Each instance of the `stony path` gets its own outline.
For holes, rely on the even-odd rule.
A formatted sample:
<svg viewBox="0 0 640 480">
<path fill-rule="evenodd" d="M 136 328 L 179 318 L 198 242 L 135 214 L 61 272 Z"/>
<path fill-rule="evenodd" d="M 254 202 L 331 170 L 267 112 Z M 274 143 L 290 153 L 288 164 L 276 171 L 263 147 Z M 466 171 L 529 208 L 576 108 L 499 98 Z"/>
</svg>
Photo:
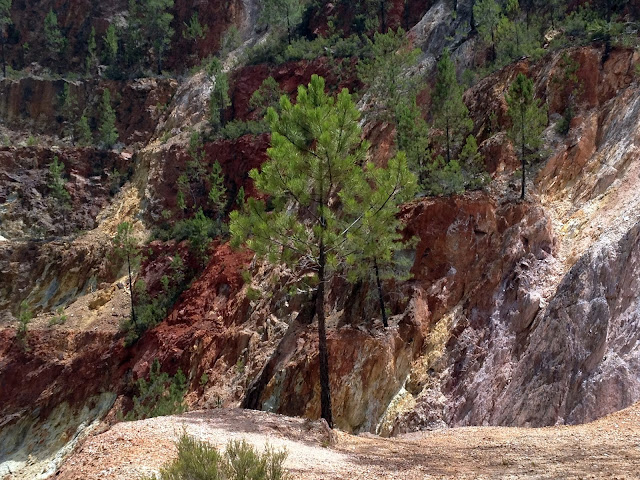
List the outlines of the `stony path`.
<svg viewBox="0 0 640 480">
<path fill-rule="evenodd" d="M 488 479 L 635 479 L 640 477 L 640 404 L 588 425 L 539 429 L 475 427 L 409 434 L 397 438 L 385 439 L 373 436 L 353 436 L 340 432 L 330 435 L 320 422 L 312 422 L 259 412 L 236 410 L 214 410 L 188 413 L 180 416 L 164 417 L 144 421 L 118 424 L 105 433 L 89 438 L 79 450 L 69 458 L 54 478 L 66 480 L 89 480 L 98 479 L 131 480 L 154 471 L 174 454 L 173 441 L 185 428 L 189 434 L 222 447 L 228 440 L 243 438 L 261 448 L 267 443 L 276 448 L 287 448 L 289 455 L 286 464 L 296 479 Z"/>
</svg>

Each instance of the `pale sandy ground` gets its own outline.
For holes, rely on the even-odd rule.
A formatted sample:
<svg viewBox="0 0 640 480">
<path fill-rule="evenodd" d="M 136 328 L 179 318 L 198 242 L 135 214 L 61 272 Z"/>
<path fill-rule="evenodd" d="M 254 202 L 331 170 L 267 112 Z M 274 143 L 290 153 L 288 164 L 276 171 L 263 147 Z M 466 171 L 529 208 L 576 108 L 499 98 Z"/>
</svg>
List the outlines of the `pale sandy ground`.
<svg viewBox="0 0 640 480">
<path fill-rule="evenodd" d="M 416 433 L 388 439 L 367 435 L 358 437 L 336 431 L 332 442 L 323 424 L 259 412 L 236 410 L 213 410 L 118 424 L 106 432 L 89 438 L 64 464 L 54 479 L 92 480 L 97 479 L 131 480 L 154 471 L 176 453 L 172 443 L 184 428 L 192 435 L 222 447 L 231 439 L 244 439 L 261 448 L 267 443 L 276 448 L 287 448 L 289 455 L 286 464 L 296 479 L 587 479 L 604 478 L 622 480 L 640 479 L 640 403 L 589 425 L 538 429 L 478 427 Z"/>
</svg>

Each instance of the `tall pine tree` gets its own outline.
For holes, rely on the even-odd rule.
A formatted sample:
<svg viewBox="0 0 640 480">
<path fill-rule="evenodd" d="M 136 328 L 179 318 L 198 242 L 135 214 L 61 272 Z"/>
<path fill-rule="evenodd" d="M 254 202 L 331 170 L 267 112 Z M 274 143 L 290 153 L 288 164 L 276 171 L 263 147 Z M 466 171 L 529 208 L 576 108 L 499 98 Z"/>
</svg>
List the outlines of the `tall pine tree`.
<svg viewBox="0 0 640 480">
<path fill-rule="evenodd" d="M 383 171 L 371 165 L 361 168 L 369 145 L 361 139 L 358 110 L 346 88 L 335 99 L 325 94 L 325 80 L 314 74 L 308 87 L 300 86 L 295 106 L 285 95 L 280 99 L 281 114 L 270 108 L 268 118 L 272 133 L 271 147 L 268 151 L 269 158 L 260 171 L 254 170 L 250 173 L 258 190 L 269 196 L 270 210 L 262 199 L 249 198 L 243 212 L 232 212 L 230 228 L 234 245 L 245 243 L 260 257 L 286 263 L 299 277 L 301 282 L 308 281 L 310 274 L 316 280 L 315 313 L 318 319 L 321 401 L 321 416 L 333 427 L 329 378 L 329 362 L 325 318 L 326 287 L 335 273 L 348 268 L 363 257 L 359 253 L 370 247 L 371 236 L 374 232 L 378 241 L 385 245 L 397 238 L 396 225 L 386 223 L 388 212 L 393 212 L 403 192 L 412 190 L 415 180 L 402 158 L 392 160 L 390 170 Z"/>
<path fill-rule="evenodd" d="M 441 139 L 443 138 L 447 164 L 451 162 L 454 153 L 461 145 L 473 126 L 468 110 L 463 101 L 463 88 L 458 82 L 454 63 L 451 58 L 448 49 L 445 49 L 442 56 L 437 65 L 437 79 L 432 99 L 434 127 L 442 131 Z"/>
<path fill-rule="evenodd" d="M 528 156 L 536 152 L 542 144 L 542 133 L 547 123 L 546 107 L 541 106 L 541 101 L 535 98 L 533 81 L 520 72 L 510 87 L 506 100 L 508 107 L 508 113 L 512 122 L 512 126 L 509 131 L 509 136 L 516 147 L 521 160 L 522 176 L 521 199 L 525 199 L 526 169 L 526 161 Z"/>
<path fill-rule="evenodd" d="M 3 77 L 7 78 L 6 77 L 6 70 L 5 47 L 8 37 L 8 27 L 13 23 L 11 18 L 11 14 L 12 0 L 0 0 L 0 40 L 2 61 Z"/>
</svg>

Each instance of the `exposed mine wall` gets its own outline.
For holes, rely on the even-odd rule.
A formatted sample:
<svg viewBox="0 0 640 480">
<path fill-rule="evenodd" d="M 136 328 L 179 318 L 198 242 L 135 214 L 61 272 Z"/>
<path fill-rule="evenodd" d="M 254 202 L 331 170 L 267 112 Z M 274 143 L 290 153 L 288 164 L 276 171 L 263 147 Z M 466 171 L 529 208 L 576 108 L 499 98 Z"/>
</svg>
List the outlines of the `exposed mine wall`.
<svg viewBox="0 0 640 480">
<path fill-rule="evenodd" d="M 444 198 L 414 200 L 401 213 L 406 235 L 418 237 L 411 282 L 385 285 L 393 293 L 391 327 L 383 330 L 366 286 L 359 290 L 338 281 L 332 285 L 328 313 L 331 376 L 336 424 L 347 431 L 393 433 L 436 427 L 484 424 L 532 426 L 584 422 L 623 407 L 640 398 L 637 371 L 638 308 L 635 299 L 640 207 L 638 203 L 640 93 L 632 69 L 639 59 L 633 51 L 618 48 L 605 57 L 603 49 L 591 47 L 567 50 L 582 65 L 578 73 L 584 88 L 567 138 L 556 135 L 552 124 L 564 110 L 566 97 L 552 80 L 561 55 L 552 53 L 533 66 L 526 60 L 506 68 L 481 81 L 464 95 L 494 184 L 485 191 Z M 6 148 L 0 152 L 1 233 L 10 241 L 0 243 L 0 306 L 9 321 L 24 298 L 40 313 L 27 340 L 30 350 L 21 351 L 15 343 L 15 323 L 0 330 L 0 399 L 5 407 L 0 422 L 4 431 L 27 431 L 60 409 L 71 428 L 104 413 L 79 414 L 96 398 L 114 399 L 117 410 L 129 404 L 135 380 L 147 375 L 154 358 L 172 375 L 180 367 L 189 378 L 188 404 L 194 409 L 239 405 L 266 365 L 271 365 L 256 399 L 257 407 L 290 415 L 319 416 L 316 331 L 311 319 L 304 316 L 307 298 L 283 293 L 288 273 L 277 267 L 254 263 L 251 253 L 234 251 L 217 241 L 209 251 L 209 262 L 162 322 L 131 348 L 124 348 L 117 324 L 128 316 L 128 293 L 121 268 L 106 255 L 118 222 L 128 220 L 142 239 L 167 210 L 176 210 L 176 179 L 187 161 L 188 130 L 204 122 L 211 80 L 201 73 L 178 82 L 149 79 L 109 86 L 124 91 L 118 107 L 118 129 L 126 146 L 124 155 L 72 148 Z M 549 102 L 552 123 L 544 136 L 550 157 L 531 166 L 526 202 L 517 201 L 518 182 L 512 175 L 519 165 L 504 131 L 508 125 L 504 95 L 510 81 L 521 71 L 534 75 L 538 95 Z M 63 87 L 61 82 L 32 78 L 4 82 L 0 113 L 9 127 L 59 135 L 63 126 L 53 105 Z M 451 24 L 449 2 L 412 2 L 413 42 L 423 50 L 423 65 L 430 66 L 439 50 L 435 37 L 455 35 L 456 57 L 462 66 L 475 63 L 473 40 L 467 41 L 471 2 L 459 1 L 456 21 Z M 342 86 L 356 86 L 352 65 L 341 65 L 349 74 L 339 78 L 328 60 L 313 61 L 292 62 L 278 67 L 248 66 L 233 73 L 232 102 L 226 118 L 250 118 L 249 97 L 264 78 L 272 74 L 289 95 L 315 72 Z M 265 160 L 269 135 L 207 142 L 205 163 L 221 162 L 227 189 L 254 193 L 247 173 Z M 68 221 L 77 229 L 90 229 L 85 235 L 42 244 L 17 241 L 46 231 L 60 236 L 60 225 L 46 200 L 47 165 L 57 154 L 68 168 L 73 211 Z M 151 244 L 156 259 L 143 264 L 140 276 L 156 284 L 177 252 L 187 258 L 185 244 Z M 390 125 L 364 127 L 375 144 L 374 160 L 383 161 L 392 149 Z M 126 170 L 132 166 L 134 176 L 114 197 L 105 186 L 113 169 Z M 61 304 L 71 316 L 65 326 L 48 327 L 49 311 Z M 239 15 L 236 11 L 209 32 L 217 36 Z M 124 6 L 93 6 L 105 19 Z M 203 55 L 217 48 L 213 37 L 198 47 Z M 175 2 L 180 20 L 188 17 L 186 2 Z M 396 1 L 389 22 L 401 22 Z M 244 269 L 255 275 L 250 286 L 243 282 Z M 27 95 L 26 90 L 37 87 L 41 96 Z M 95 14 L 81 9 L 78 20 Z M 258 291 L 258 298 L 249 295 L 249 287 Z"/>
</svg>

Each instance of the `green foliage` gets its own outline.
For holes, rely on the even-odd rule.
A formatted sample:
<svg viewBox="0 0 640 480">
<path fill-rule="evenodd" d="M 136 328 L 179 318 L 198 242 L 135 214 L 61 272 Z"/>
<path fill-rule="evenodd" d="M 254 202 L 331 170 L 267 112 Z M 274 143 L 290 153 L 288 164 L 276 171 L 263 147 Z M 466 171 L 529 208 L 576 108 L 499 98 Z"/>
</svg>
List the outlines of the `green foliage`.
<svg viewBox="0 0 640 480">
<path fill-rule="evenodd" d="M 198 12 L 194 12 L 188 24 L 185 22 L 184 24 L 183 37 L 188 40 L 195 41 L 200 40 L 205 38 L 208 32 L 208 25 L 203 26 L 199 20 Z"/>
<path fill-rule="evenodd" d="M 268 151 L 269 161 L 262 166 L 262 171 L 253 170 L 250 174 L 259 190 L 270 195 L 273 210 L 267 213 L 265 202 L 251 198 L 244 213 L 232 212 L 230 228 L 234 244 L 238 245 L 246 240 L 248 246 L 260 256 L 283 261 L 301 272 L 318 263 L 320 245 L 327 249 L 327 264 L 333 268 L 344 266 L 350 245 L 363 243 L 357 236 L 363 234 L 365 222 L 373 222 L 378 214 L 384 211 L 381 199 L 388 199 L 389 208 L 394 208 L 400 200 L 412 192 L 416 180 L 406 169 L 406 161 L 402 158 L 394 159 L 397 175 L 387 177 L 391 184 L 381 182 L 387 169 L 379 169 L 370 165 L 364 170 L 360 167 L 369 145 L 360 139 L 359 114 L 347 90 L 343 90 L 335 100 L 324 93 L 324 79 L 314 75 L 308 88 L 300 86 L 295 106 L 284 96 L 280 100 L 281 116 L 273 109 L 269 109 L 268 117 L 272 132 L 272 146 Z M 302 220 L 307 215 L 315 220 L 308 227 Z M 340 195 L 341 203 L 329 201 L 335 195 Z M 291 200 L 297 206 L 297 213 L 288 206 Z M 386 234 L 393 237 L 395 230 Z"/>
<path fill-rule="evenodd" d="M 258 120 L 249 120 L 245 121 L 239 120 L 234 120 L 225 124 L 219 132 L 219 137 L 227 139 L 236 139 L 245 135 L 258 135 L 266 132 L 270 129 L 264 117 L 269 107 L 278 108 L 280 96 L 284 93 L 280 88 L 278 83 L 272 77 L 268 77 L 252 95 L 250 102 L 250 106 Z"/>
<path fill-rule="evenodd" d="M 207 384 L 209 380 L 209 377 L 207 373 L 205 372 L 204 372 L 201 377 L 199 382 L 200 386 L 204 388 Z"/>
<path fill-rule="evenodd" d="M 103 48 L 104 56 L 104 60 L 107 65 L 112 66 L 116 63 L 118 56 L 118 36 L 116 28 L 112 22 L 107 29 L 105 35 L 103 39 L 104 43 L 104 50 Z"/>
<path fill-rule="evenodd" d="M 71 209 L 71 197 L 65 186 L 66 180 L 65 182 L 64 173 L 65 167 L 63 163 L 59 161 L 58 157 L 54 156 L 53 162 L 49 165 L 49 182 L 47 185 L 50 191 L 51 197 L 54 202 L 54 207 L 58 214 L 62 219 L 64 236 L 66 234 L 66 219 Z"/>
<path fill-rule="evenodd" d="M 208 248 L 212 239 L 223 232 L 223 228 L 221 222 L 217 222 L 207 217 L 203 212 L 201 207 L 192 218 L 182 220 L 176 223 L 173 232 L 173 238 L 179 241 L 186 239 L 189 243 L 190 250 L 200 261 L 204 267 L 208 259 L 207 254 Z"/>
<path fill-rule="evenodd" d="M 64 82 L 63 91 L 59 94 L 60 114 L 65 124 L 64 133 L 71 136 L 73 133 L 73 127 L 72 120 L 76 117 L 77 103 L 75 97 L 71 91 L 69 82 Z"/>
<path fill-rule="evenodd" d="M 136 75 L 142 74 L 142 70 L 153 65 L 157 73 L 161 75 L 163 61 L 175 31 L 170 27 L 174 17 L 170 12 L 174 5 L 174 0 L 129 0 L 129 5 L 126 26 L 120 34 L 123 38 L 124 50 L 122 57 L 124 65 L 130 69 L 130 73 Z M 114 69 L 112 73 L 115 76 L 121 76 L 121 72 Z"/>
<path fill-rule="evenodd" d="M 453 159 L 448 162 L 441 156 L 437 156 L 433 162 L 428 167 L 428 174 L 423 187 L 428 194 L 435 195 L 443 195 L 460 194 L 465 191 L 465 181 L 463 172 L 460 164 L 457 159 Z"/>
<path fill-rule="evenodd" d="M 214 85 L 211 91 L 209 102 L 209 123 L 215 131 L 219 131 L 225 124 L 224 111 L 231 103 L 229 95 L 229 82 L 227 73 L 222 70 L 223 66 L 219 59 L 213 57 L 207 67 L 207 73 L 212 79 Z"/>
<path fill-rule="evenodd" d="M 55 156 L 52 162 L 49 166 L 49 181 L 48 186 L 54 199 L 62 204 L 67 204 L 70 206 L 71 197 L 66 189 L 64 176 L 63 176 L 65 168 L 64 163 L 60 162 L 57 156 Z"/>
<path fill-rule="evenodd" d="M 522 17 L 523 12 L 517 0 L 507 0 L 503 9 L 497 0 L 479 0 L 474 6 L 474 16 L 481 40 L 492 48 L 492 59 L 497 66 L 502 66 L 523 56 L 531 56 L 538 57 L 542 54 L 541 43 L 541 33 L 544 29 L 541 23 L 542 17 L 532 15 L 532 7 L 527 4 L 526 15 L 526 22 Z M 553 23 L 560 11 L 558 5 L 552 5 L 543 12 L 549 14 Z M 558 3 L 558 0 L 552 0 L 552 3 Z"/>
<path fill-rule="evenodd" d="M 146 43 L 151 46 L 154 53 L 158 74 L 162 74 L 162 63 L 166 52 L 171 42 L 174 32 L 170 25 L 173 20 L 173 15 L 168 11 L 174 7 L 174 0 L 142 0 L 142 5 L 143 19 L 142 26 L 146 39 Z"/>
<path fill-rule="evenodd" d="M 47 14 L 44 21 L 44 29 L 45 43 L 51 54 L 55 56 L 62 55 L 66 49 L 67 41 L 63 36 L 58 25 L 58 19 L 56 13 L 51 9 Z"/>
<path fill-rule="evenodd" d="M 553 76 L 551 81 L 557 85 L 561 93 L 566 100 L 565 108 L 562 117 L 556 126 L 556 131 L 562 135 L 567 135 L 569 131 L 571 122 L 573 118 L 578 99 L 582 94 L 584 89 L 582 84 L 577 75 L 580 66 L 578 62 L 565 53 L 560 59 L 558 66 L 560 73 Z"/>
<path fill-rule="evenodd" d="M 245 192 L 244 187 L 241 186 L 238 190 L 237 194 L 236 195 L 236 204 L 241 207 L 245 202 Z"/>
<path fill-rule="evenodd" d="M 257 118 L 263 118 L 266 114 L 268 108 L 278 108 L 280 98 L 284 93 L 277 81 L 271 76 L 264 80 L 260 86 L 252 95 L 250 99 L 250 106 Z"/>
<path fill-rule="evenodd" d="M 474 3 L 473 10 L 474 17 L 480 37 L 486 44 L 491 44 L 494 54 L 494 60 L 496 56 L 496 33 L 501 17 L 501 8 L 496 0 L 479 0 Z"/>
<path fill-rule="evenodd" d="M 100 138 L 105 148 L 111 148 L 117 142 L 119 137 L 116 127 L 116 114 L 111 105 L 111 96 L 109 88 L 105 88 L 102 95 L 101 114 L 101 123 L 99 128 Z"/>
<path fill-rule="evenodd" d="M 298 283 L 309 289 L 316 287 L 320 366 L 321 415 L 332 426 L 327 344 L 324 315 L 325 285 L 336 272 L 348 270 L 370 251 L 377 251 L 373 243 L 388 245 L 396 239 L 397 232 L 393 223 L 387 225 L 388 216 L 398 211 L 396 205 L 415 192 L 415 178 L 408 170 L 404 156 L 389 160 L 389 171 L 369 164 L 362 168 L 369 144 L 361 139 L 360 115 L 348 91 L 344 89 L 335 99 L 325 93 L 325 80 L 314 74 L 308 87 L 300 86 L 295 106 L 286 95 L 280 99 L 280 114 L 270 107 L 267 116 L 272 131 L 271 146 L 267 151 L 269 158 L 260 171 L 252 170 L 250 174 L 258 191 L 270 196 L 269 209 L 263 200 L 249 198 L 244 210 L 231 212 L 230 229 L 234 246 L 244 243 L 260 257 L 285 263 L 297 274 Z M 376 239 L 369 236 L 372 231 L 377 233 Z"/>
<path fill-rule="evenodd" d="M 398 149 L 406 153 L 409 168 L 418 177 L 418 181 L 420 185 L 424 184 L 427 165 L 430 159 L 429 142 L 429 128 L 422 115 L 422 113 L 417 105 L 415 96 L 411 96 L 402 100 L 396 105 L 395 116 L 397 123 L 397 141 Z"/>
<path fill-rule="evenodd" d="M 319 36 L 311 40 L 304 38 L 293 39 L 290 44 L 285 40 L 271 36 L 267 40 L 245 50 L 246 63 L 254 65 L 263 63 L 280 64 L 290 61 L 313 60 L 326 55 L 335 59 L 356 56 L 362 56 L 368 50 L 368 41 L 357 35 L 346 37 L 336 34 L 327 37 Z"/>
<path fill-rule="evenodd" d="M 218 134 L 221 138 L 233 140 L 241 137 L 245 135 L 259 135 L 268 131 L 268 124 L 263 120 L 250 120 L 246 121 L 238 120 L 232 120 L 224 125 Z"/>
<path fill-rule="evenodd" d="M 49 326 L 61 325 L 65 323 L 67 321 L 67 317 L 65 313 L 64 312 L 64 307 L 60 307 L 56 309 L 56 313 L 54 317 L 51 318 L 49 322 Z"/>
<path fill-rule="evenodd" d="M 524 198 L 525 192 L 525 170 L 527 157 L 536 152 L 542 144 L 542 133 L 547 123 L 547 115 L 546 106 L 541 106 L 540 100 L 535 98 L 533 81 L 520 72 L 510 87 L 506 100 L 508 107 L 508 113 L 513 124 L 508 133 L 516 148 L 522 163 L 522 193 L 520 197 Z"/>
<path fill-rule="evenodd" d="M 156 359 L 151 366 L 149 380 L 139 379 L 137 383 L 138 393 L 133 400 L 134 405 L 132 410 L 125 416 L 125 420 L 130 421 L 182 413 L 187 409 L 184 403 L 184 396 L 187 390 L 187 379 L 180 369 L 174 377 L 170 377 L 166 372 L 160 372 L 160 362 Z"/>
<path fill-rule="evenodd" d="M 138 262 L 140 258 L 140 254 L 138 242 L 133 233 L 133 225 L 128 222 L 121 222 L 117 227 L 117 233 L 112 239 L 112 244 L 115 255 L 121 259 L 127 261 L 128 275 L 131 303 L 131 315 L 130 324 L 128 320 L 121 326 L 127 335 L 125 342 L 127 344 L 132 344 L 147 327 L 144 323 L 138 324 L 136 317 L 135 301 L 134 296 L 133 277 L 132 270 Z"/>
<path fill-rule="evenodd" d="M 13 22 L 11 18 L 11 14 L 12 0 L 0 0 L 0 32 L 1 30 L 4 37 L 4 31 L 9 24 L 10 26 Z"/>
<path fill-rule="evenodd" d="M 402 99 L 414 96 L 419 79 L 414 76 L 409 75 L 408 69 L 416 64 L 420 50 L 410 48 L 406 32 L 400 28 L 395 32 L 391 30 L 385 34 L 375 33 L 373 41 L 368 40 L 367 54 L 358 64 L 357 69 L 358 75 L 362 82 L 369 86 L 367 93 L 371 96 L 372 115 L 375 119 L 398 122 L 395 117 L 396 109 Z"/>
<path fill-rule="evenodd" d="M 7 74 L 6 71 L 5 46 L 8 42 L 8 28 L 13 22 L 11 18 L 11 14 L 12 0 L 0 0 L 0 43 L 2 47 L 0 51 L 2 55 L 2 61 L 3 75 L 6 79 Z"/>
<path fill-rule="evenodd" d="M 468 110 L 463 101 L 463 90 L 457 79 L 455 66 L 446 48 L 437 66 L 437 79 L 432 98 L 432 111 L 435 127 L 442 132 L 437 138 L 444 143 L 447 164 L 453 159 L 454 153 L 459 148 L 462 141 L 468 134 L 473 126 Z"/>
<path fill-rule="evenodd" d="M 222 169 L 217 161 L 212 165 L 211 170 L 207 176 L 205 161 L 205 153 L 202 138 L 198 132 L 194 132 L 191 136 L 188 151 L 190 158 L 186 165 L 186 170 L 178 177 L 178 191 L 177 204 L 182 211 L 187 209 L 186 195 L 190 195 L 192 208 L 197 209 L 199 204 L 198 199 L 204 196 L 208 197 L 208 205 L 217 215 L 217 221 L 221 220 L 225 212 L 227 198 Z"/>
<path fill-rule="evenodd" d="M 96 35 L 95 28 L 92 26 L 87 45 L 87 49 L 88 53 L 85 61 L 86 73 L 90 74 L 94 71 L 97 66 L 97 50 Z"/>
<path fill-rule="evenodd" d="M 213 164 L 209 179 L 210 185 L 211 185 L 208 196 L 210 204 L 213 209 L 218 215 L 220 220 L 224 213 L 227 200 L 227 195 L 226 188 L 224 184 L 224 176 L 221 165 L 217 161 Z"/>
<path fill-rule="evenodd" d="M 93 144 L 93 134 L 89 125 L 88 119 L 86 115 L 82 115 L 78 121 L 76 128 L 76 136 L 79 146 L 89 146 Z"/>
<path fill-rule="evenodd" d="M 466 140 L 461 152 L 458 158 L 464 174 L 465 182 L 465 189 L 469 189 L 473 190 L 481 188 L 490 181 L 490 176 L 486 173 L 484 165 L 484 158 L 479 152 L 476 137 L 470 134 Z"/>
<path fill-rule="evenodd" d="M 30 310 L 26 301 L 22 301 L 20 305 L 18 316 L 18 322 L 16 334 L 16 340 L 19 345 L 25 350 L 27 350 L 27 344 L 26 340 L 28 332 L 28 324 L 33 320 L 33 314 L 31 310 Z"/>
<path fill-rule="evenodd" d="M 163 321 L 183 291 L 187 288 L 190 272 L 179 255 L 174 255 L 167 269 L 160 282 L 163 289 L 150 293 L 144 281 L 138 280 L 134 286 L 135 298 L 136 324 L 128 320 L 122 323 L 121 328 L 125 335 L 125 345 L 129 346 L 135 343 L 145 331 L 156 326 Z"/>
<path fill-rule="evenodd" d="M 122 259 L 126 259 L 132 262 L 138 259 L 140 253 L 137 239 L 135 237 L 133 231 L 133 225 L 128 222 L 121 222 L 117 227 L 117 234 L 113 237 L 112 242 L 115 254 Z"/>
<path fill-rule="evenodd" d="M 287 36 L 288 43 L 291 44 L 294 31 L 302 19 L 303 7 L 303 2 L 300 0 L 264 0 L 261 4 L 261 11 L 258 20 L 258 25 L 268 28 L 277 33 L 284 32 Z"/>
<path fill-rule="evenodd" d="M 244 440 L 240 441 L 233 440 L 228 443 L 223 455 L 217 449 L 206 442 L 199 441 L 184 432 L 176 443 L 178 454 L 177 458 L 168 464 L 162 467 L 158 477 L 153 476 L 145 480 L 288 480 L 290 477 L 284 467 L 287 454 L 285 450 L 277 451 L 267 446 L 262 454 Z"/>
<path fill-rule="evenodd" d="M 242 41 L 239 29 L 235 25 L 231 25 L 223 37 L 221 45 L 221 49 L 220 56 L 223 58 L 236 49 L 240 46 Z"/>
</svg>

